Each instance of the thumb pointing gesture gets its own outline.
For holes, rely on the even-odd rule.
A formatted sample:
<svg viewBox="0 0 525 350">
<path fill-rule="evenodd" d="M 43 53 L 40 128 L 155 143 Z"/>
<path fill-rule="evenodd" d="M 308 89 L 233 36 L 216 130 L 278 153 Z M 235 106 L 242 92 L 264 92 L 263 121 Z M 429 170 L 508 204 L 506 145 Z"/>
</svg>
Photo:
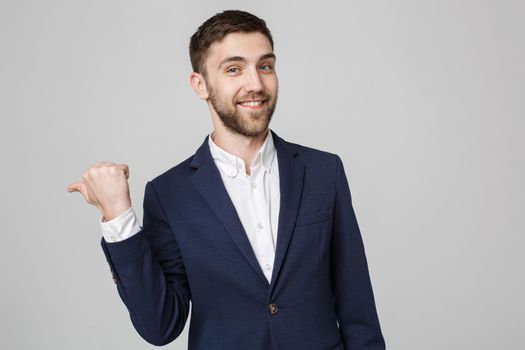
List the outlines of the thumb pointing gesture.
<svg viewBox="0 0 525 350">
<path fill-rule="evenodd" d="M 127 180 L 129 176 L 129 167 L 125 164 L 118 164 L 107 162 L 99 162 L 86 171 L 83 176 L 81 181 L 72 183 L 67 187 L 68 192 L 80 192 L 86 201 L 88 203 L 97 207 L 102 213 L 106 221 L 108 221 L 124 212 L 131 206 L 131 202 Z"/>
<path fill-rule="evenodd" d="M 80 192 L 85 199 L 88 203 L 93 205 L 94 204 L 92 200 L 90 199 L 86 185 L 82 182 L 77 182 L 70 184 L 67 189 L 69 193 L 76 192 Z"/>
</svg>

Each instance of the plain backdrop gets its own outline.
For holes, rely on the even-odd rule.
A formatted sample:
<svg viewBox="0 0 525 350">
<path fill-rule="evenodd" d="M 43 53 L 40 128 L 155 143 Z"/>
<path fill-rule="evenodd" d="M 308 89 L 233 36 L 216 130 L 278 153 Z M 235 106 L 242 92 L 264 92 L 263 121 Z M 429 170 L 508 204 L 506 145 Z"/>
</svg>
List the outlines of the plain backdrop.
<svg viewBox="0 0 525 350">
<path fill-rule="evenodd" d="M 245 9 L 265 19 L 274 35 L 280 88 L 279 103 L 270 127 L 289 141 L 339 154 L 345 165 L 366 250 L 381 324 L 389 350 L 474 349 L 478 350 L 521 349 L 525 324 L 524 191 L 525 167 L 525 4 L 522 0 L 464 1 L 263 1 L 12 1 L 0 0 L 0 150 L 1 154 L 0 339 L 0 349 L 153 349 L 133 329 L 128 314 L 117 293 L 99 243 L 101 237 L 98 210 L 86 204 L 79 194 L 67 194 L 66 187 L 98 160 L 130 164 L 132 202 L 141 219 L 144 183 L 192 155 L 213 127 L 206 105 L 190 90 L 189 37 L 205 19 L 225 9 Z M 168 348 L 186 349 L 188 327 Z"/>
</svg>

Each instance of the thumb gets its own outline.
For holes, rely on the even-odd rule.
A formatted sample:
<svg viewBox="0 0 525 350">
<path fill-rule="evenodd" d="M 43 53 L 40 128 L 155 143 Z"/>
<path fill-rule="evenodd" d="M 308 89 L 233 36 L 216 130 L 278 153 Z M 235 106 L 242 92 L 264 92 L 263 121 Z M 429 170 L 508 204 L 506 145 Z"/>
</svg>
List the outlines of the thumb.
<svg viewBox="0 0 525 350">
<path fill-rule="evenodd" d="M 77 183 L 73 183 L 68 186 L 68 191 L 71 192 L 80 192 L 86 201 L 88 204 L 96 205 L 90 197 L 87 190 L 86 184 L 82 182 L 75 182 Z"/>
<path fill-rule="evenodd" d="M 70 184 L 67 189 L 67 191 L 71 193 L 72 192 L 81 192 L 82 194 L 82 187 L 85 185 L 81 182 L 76 182 L 71 184 Z"/>
</svg>

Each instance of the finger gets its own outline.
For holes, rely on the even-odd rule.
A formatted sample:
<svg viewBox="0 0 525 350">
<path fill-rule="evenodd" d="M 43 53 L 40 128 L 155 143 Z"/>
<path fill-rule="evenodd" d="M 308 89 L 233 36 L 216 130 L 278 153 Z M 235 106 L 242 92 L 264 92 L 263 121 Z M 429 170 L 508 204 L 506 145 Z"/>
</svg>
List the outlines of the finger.
<svg viewBox="0 0 525 350">
<path fill-rule="evenodd" d="M 99 167 L 103 165 L 114 164 L 116 163 L 101 161 L 96 163 L 91 167 L 95 168 L 93 167 Z"/>
<path fill-rule="evenodd" d="M 124 164 L 118 164 L 117 166 L 124 171 L 124 173 L 126 177 L 127 180 L 129 177 L 129 169 L 128 165 Z"/>
<path fill-rule="evenodd" d="M 77 192 L 81 193 L 83 197 L 87 200 L 88 200 L 87 191 L 86 185 L 82 182 L 77 182 L 72 184 L 68 187 L 68 191 L 71 192 Z"/>
<path fill-rule="evenodd" d="M 76 182 L 69 185 L 68 184 L 67 191 L 70 192 L 81 192 L 81 190 L 83 183 L 81 182 Z"/>
<path fill-rule="evenodd" d="M 71 192 L 79 192 L 84 198 L 88 204 L 92 204 L 93 205 L 95 204 L 90 197 L 85 183 L 81 182 L 77 182 L 68 186 L 68 191 Z"/>
</svg>

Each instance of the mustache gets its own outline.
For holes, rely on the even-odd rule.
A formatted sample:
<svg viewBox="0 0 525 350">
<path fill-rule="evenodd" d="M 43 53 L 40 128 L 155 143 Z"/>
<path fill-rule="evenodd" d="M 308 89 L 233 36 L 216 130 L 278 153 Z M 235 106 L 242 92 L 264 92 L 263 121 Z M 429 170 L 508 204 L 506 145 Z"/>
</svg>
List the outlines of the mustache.
<svg viewBox="0 0 525 350">
<path fill-rule="evenodd" d="M 271 97 L 267 94 L 263 93 L 259 93 L 257 94 L 249 94 L 238 98 L 234 101 L 237 103 L 248 100 L 269 100 L 270 98 Z"/>
</svg>

